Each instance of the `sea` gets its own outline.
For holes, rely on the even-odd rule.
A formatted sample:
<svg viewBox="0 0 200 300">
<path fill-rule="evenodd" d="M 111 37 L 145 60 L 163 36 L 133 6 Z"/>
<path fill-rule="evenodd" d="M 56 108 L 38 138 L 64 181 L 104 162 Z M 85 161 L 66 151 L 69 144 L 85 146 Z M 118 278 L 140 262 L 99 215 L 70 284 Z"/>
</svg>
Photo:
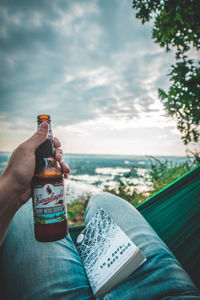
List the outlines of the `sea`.
<svg viewBox="0 0 200 300">
<path fill-rule="evenodd" d="M 140 192 L 148 190 L 151 182 L 148 182 L 148 173 L 150 169 L 151 161 L 155 159 L 149 156 L 112 155 L 81 154 L 64 154 L 63 161 L 67 163 L 71 170 L 69 177 L 65 181 L 67 201 L 69 204 L 82 196 L 91 196 L 104 190 L 114 188 L 119 181 L 125 183 L 130 183 Z M 176 157 L 158 156 L 154 158 L 164 161 L 169 161 L 173 164 L 178 164 L 187 160 L 187 157 Z M 2 173 L 8 162 L 11 153 L 7 152 L 0 152 L 0 174 Z"/>
</svg>

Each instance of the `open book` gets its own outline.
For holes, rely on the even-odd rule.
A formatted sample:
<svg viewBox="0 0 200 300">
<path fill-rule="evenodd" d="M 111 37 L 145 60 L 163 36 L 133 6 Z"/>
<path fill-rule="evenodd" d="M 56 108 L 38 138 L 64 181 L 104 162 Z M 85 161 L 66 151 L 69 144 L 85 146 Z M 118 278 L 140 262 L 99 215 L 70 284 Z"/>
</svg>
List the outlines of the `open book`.
<svg viewBox="0 0 200 300">
<path fill-rule="evenodd" d="M 117 285 L 137 269 L 146 259 L 145 257 L 139 249 L 103 209 L 100 207 L 85 228 L 77 237 L 76 246 L 83 264 L 88 279 L 95 297 L 101 297 L 113 289 Z"/>
</svg>

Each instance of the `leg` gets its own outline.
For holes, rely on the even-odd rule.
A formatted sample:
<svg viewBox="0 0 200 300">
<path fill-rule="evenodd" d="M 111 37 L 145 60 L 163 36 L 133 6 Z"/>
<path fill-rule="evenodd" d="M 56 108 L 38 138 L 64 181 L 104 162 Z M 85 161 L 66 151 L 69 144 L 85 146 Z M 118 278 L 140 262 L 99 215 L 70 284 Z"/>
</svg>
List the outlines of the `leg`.
<svg viewBox="0 0 200 300">
<path fill-rule="evenodd" d="M 188 299 L 194 299 L 191 297 L 193 294 L 195 299 L 200 299 L 200 292 L 195 287 L 193 283 L 166 245 L 158 236 L 137 210 L 127 202 L 120 198 L 107 193 L 101 193 L 91 198 L 86 211 L 86 224 L 91 218 L 99 206 L 106 210 L 113 219 L 126 233 L 141 250 L 148 260 L 135 272 L 116 288 L 105 297 L 105 299 L 121 299 L 126 300 L 139 299 L 154 300 L 169 296 L 174 296 L 187 295 L 192 298 L 185 298 Z"/>
<path fill-rule="evenodd" d="M 27 300 L 36 299 L 48 300 L 53 299 L 80 299 L 80 294 L 82 299 L 91 299 L 91 292 L 79 257 L 69 234 L 66 238 L 56 242 L 44 243 L 36 241 L 34 237 L 32 209 L 31 201 L 30 201 L 18 211 L 10 227 L 7 235 L 2 247 L 2 268 L 5 285 L 9 299 L 23 299 Z"/>
</svg>

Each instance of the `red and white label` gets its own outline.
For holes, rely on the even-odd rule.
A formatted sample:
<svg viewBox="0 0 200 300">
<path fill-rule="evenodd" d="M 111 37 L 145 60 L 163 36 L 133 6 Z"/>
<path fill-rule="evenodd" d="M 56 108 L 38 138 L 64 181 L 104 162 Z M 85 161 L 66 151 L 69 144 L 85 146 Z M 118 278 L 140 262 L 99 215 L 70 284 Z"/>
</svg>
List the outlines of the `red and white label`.
<svg viewBox="0 0 200 300">
<path fill-rule="evenodd" d="M 65 193 L 63 184 L 47 184 L 43 185 L 36 185 L 33 189 L 33 197 L 34 215 L 35 223 L 39 223 L 44 224 L 54 223 L 63 221 L 66 216 L 65 199 Z"/>
</svg>

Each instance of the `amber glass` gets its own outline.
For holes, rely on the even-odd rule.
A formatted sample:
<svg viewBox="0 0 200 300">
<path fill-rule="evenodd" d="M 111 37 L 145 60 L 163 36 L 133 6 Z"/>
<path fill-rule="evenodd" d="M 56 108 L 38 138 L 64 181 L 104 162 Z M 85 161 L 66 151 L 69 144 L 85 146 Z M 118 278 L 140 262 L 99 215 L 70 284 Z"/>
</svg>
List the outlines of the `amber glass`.
<svg viewBox="0 0 200 300">
<path fill-rule="evenodd" d="M 46 114 L 41 114 L 37 116 L 37 121 L 40 125 L 41 122 L 45 122 L 50 123 L 51 122 L 50 115 Z"/>
<path fill-rule="evenodd" d="M 40 159 L 46 157 L 54 156 L 54 152 L 53 135 L 52 138 L 48 138 L 40 145 L 36 151 L 36 163 L 38 160 L 38 163 Z M 47 122 L 51 129 L 51 120 L 49 115 L 45 114 L 42 114 L 37 116 L 38 128 L 42 122 Z"/>
<path fill-rule="evenodd" d="M 41 145 L 40 145 L 36 151 L 36 163 L 35 172 L 32 184 L 33 189 L 41 184 L 41 186 L 48 185 L 64 185 L 63 173 L 59 163 L 55 160 L 54 155 L 54 147 L 52 139 L 48 139 Z M 36 221 L 34 225 L 35 236 L 36 240 L 43 242 L 47 242 L 54 241 L 64 238 L 68 232 L 67 219 L 59 222 L 47 224 L 38 224 Z M 50 116 L 46 115 L 38 115 L 38 124 L 44 121 L 50 123 Z M 34 200 L 33 205 L 34 207 Z M 66 205 L 66 203 L 63 204 Z"/>
</svg>

